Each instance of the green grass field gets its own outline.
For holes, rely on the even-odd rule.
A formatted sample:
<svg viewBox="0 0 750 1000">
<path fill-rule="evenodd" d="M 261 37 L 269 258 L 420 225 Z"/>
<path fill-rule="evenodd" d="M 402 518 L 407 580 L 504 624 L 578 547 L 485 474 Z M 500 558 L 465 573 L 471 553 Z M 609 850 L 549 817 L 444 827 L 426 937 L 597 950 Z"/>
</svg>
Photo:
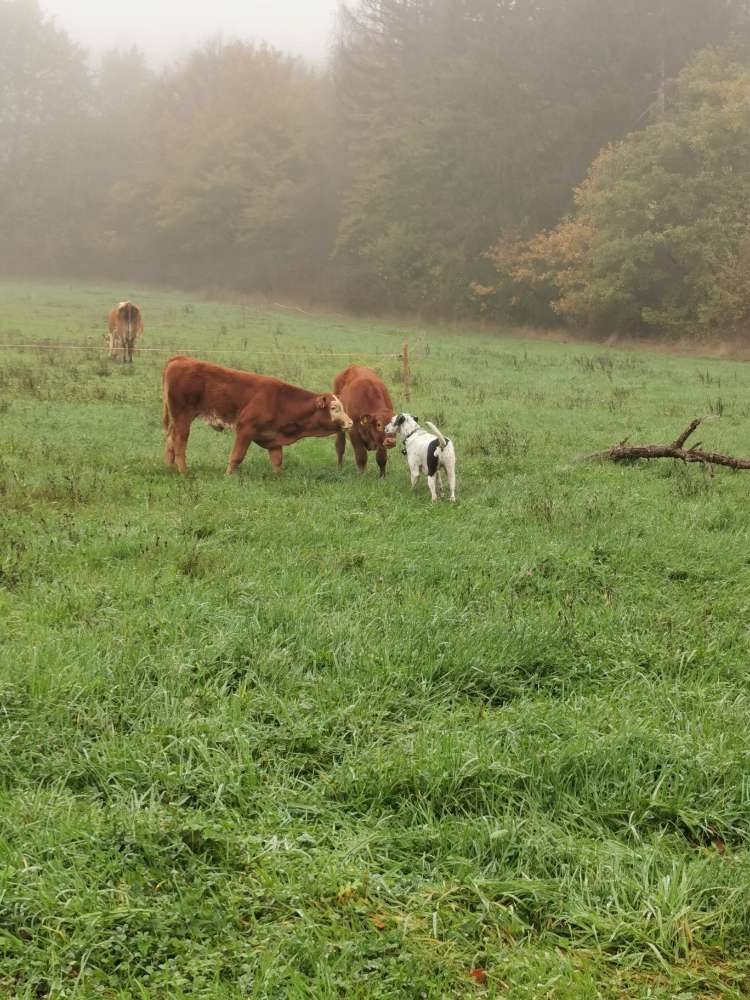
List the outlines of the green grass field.
<svg viewBox="0 0 750 1000">
<path fill-rule="evenodd" d="M 194 301 L 174 292 L 3 283 L 0 288 L 0 995 L 10 997 L 449 998 L 746 997 L 750 980 L 750 550 L 748 527 L 750 474 L 658 462 L 619 466 L 575 461 L 620 440 L 668 442 L 696 415 L 716 414 L 696 435 L 708 449 L 750 455 L 750 369 L 747 365 L 330 317 Z M 457 443 L 459 503 L 431 506 L 425 481 L 411 493 L 404 458 L 392 451 L 386 480 L 356 474 L 349 449 L 344 472 L 336 470 L 333 439 L 306 440 L 285 451 L 285 473 L 275 480 L 265 453 L 252 447 L 238 477 L 223 475 L 232 437 L 194 424 L 185 479 L 163 466 L 160 385 L 164 354 L 140 354 L 131 369 L 101 358 L 106 310 L 127 293 L 143 306 L 146 347 L 193 348 L 210 360 L 270 373 L 320 391 L 350 359 L 397 353 L 407 337 L 415 359 L 412 411 L 435 422 Z M 373 359 L 402 409 L 399 361 Z M 7 350 L 8 343 L 91 343 L 84 351 Z"/>
</svg>

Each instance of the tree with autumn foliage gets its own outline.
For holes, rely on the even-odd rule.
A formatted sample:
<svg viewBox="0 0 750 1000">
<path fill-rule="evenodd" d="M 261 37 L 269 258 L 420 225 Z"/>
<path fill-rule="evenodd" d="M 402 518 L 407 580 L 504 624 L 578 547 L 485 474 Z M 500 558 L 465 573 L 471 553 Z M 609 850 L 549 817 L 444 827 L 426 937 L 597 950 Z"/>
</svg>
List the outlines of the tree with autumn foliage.
<svg viewBox="0 0 750 1000">
<path fill-rule="evenodd" d="M 648 127 L 605 149 L 595 160 L 584 183 L 576 190 L 574 212 L 555 228 L 525 241 L 512 234 L 500 240 L 488 254 L 500 281 L 473 286 L 476 298 L 485 308 L 526 322 L 536 319 L 544 310 L 561 321 L 595 330 L 664 335 L 750 334 L 750 63 L 731 50 L 703 50 L 680 75 L 672 102 Z"/>
<path fill-rule="evenodd" d="M 337 265 L 351 272 L 353 297 L 364 304 L 446 315 L 466 313 L 471 307 L 467 293 L 472 277 L 493 284 L 483 271 L 483 253 L 503 230 L 524 234 L 555 225 L 570 208 L 573 189 L 600 150 L 648 121 L 649 112 L 668 103 L 675 78 L 695 50 L 711 43 L 724 43 L 747 25 L 747 0 L 599 0 L 351 0 L 345 6 L 333 65 L 349 168 L 337 245 Z M 542 300 L 538 318 L 550 315 Z"/>
</svg>

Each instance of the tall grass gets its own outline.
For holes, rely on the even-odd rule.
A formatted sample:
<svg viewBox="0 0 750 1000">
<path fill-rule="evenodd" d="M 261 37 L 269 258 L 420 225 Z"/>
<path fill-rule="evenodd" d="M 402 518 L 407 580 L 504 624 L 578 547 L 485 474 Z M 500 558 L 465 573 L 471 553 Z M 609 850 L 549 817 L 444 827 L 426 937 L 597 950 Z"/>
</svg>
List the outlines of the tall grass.
<svg viewBox="0 0 750 1000">
<path fill-rule="evenodd" d="M 576 463 L 574 458 L 622 439 L 669 440 L 697 414 L 722 412 L 701 430 L 705 448 L 748 454 L 750 371 L 742 364 L 621 352 L 195 302 L 171 294 L 129 292 L 144 308 L 147 346 L 202 347 L 207 357 L 325 389 L 344 364 L 322 354 L 392 354 L 407 336 L 416 355 L 414 412 L 437 423 L 457 444 L 460 502 L 432 507 L 424 483 L 412 494 L 401 455 L 391 452 L 386 480 L 336 467 L 332 440 L 303 441 L 285 452 L 285 476 L 276 481 L 264 454 L 253 448 L 237 478 L 223 476 L 230 438 L 196 426 L 189 443 L 190 476 L 181 479 L 161 465 L 160 355 L 139 355 L 132 369 L 101 359 L 97 349 L 104 315 L 121 290 L 1 285 L 0 343 L 57 340 L 95 345 L 91 352 L 0 351 L 0 994 L 22 997 L 607 997 L 746 996 L 750 923 L 750 745 L 747 738 L 750 593 L 746 476 L 656 463 L 624 467 Z M 397 360 L 375 360 L 402 407 Z"/>
</svg>

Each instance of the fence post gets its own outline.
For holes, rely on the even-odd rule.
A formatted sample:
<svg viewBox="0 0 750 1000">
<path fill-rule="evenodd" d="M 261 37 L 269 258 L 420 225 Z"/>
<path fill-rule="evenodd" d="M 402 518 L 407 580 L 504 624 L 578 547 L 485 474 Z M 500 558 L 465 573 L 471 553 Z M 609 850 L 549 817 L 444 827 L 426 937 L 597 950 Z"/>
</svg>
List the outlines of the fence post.
<svg viewBox="0 0 750 1000">
<path fill-rule="evenodd" d="M 408 340 L 403 343 L 402 358 L 403 374 L 404 396 L 406 402 L 410 402 L 410 378 L 409 355 L 409 349 Z"/>
</svg>

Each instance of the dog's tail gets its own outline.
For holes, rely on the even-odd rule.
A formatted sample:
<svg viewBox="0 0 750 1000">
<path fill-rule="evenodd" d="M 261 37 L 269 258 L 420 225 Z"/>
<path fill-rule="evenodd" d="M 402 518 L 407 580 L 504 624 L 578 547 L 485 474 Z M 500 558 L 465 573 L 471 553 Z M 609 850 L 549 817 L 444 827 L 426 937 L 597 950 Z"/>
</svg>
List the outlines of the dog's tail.
<svg viewBox="0 0 750 1000">
<path fill-rule="evenodd" d="M 441 450 L 445 449 L 448 443 L 447 439 L 443 436 L 441 432 L 434 424 L 429 421 L 425 421 L 426 424 L 435 435 L 438 439 Z"/>
</svg>

